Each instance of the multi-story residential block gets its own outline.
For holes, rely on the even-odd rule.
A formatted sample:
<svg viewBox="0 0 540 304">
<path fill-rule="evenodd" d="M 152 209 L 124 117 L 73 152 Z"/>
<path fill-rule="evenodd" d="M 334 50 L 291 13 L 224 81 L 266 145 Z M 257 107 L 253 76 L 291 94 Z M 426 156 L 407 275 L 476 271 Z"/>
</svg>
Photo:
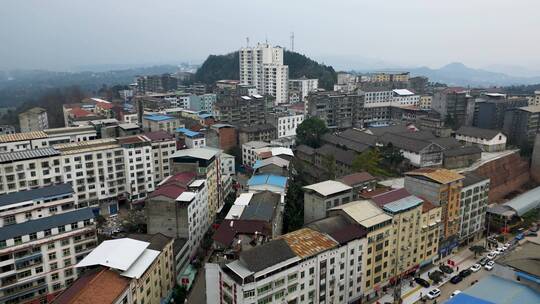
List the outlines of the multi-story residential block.
<svg viewBox="0 0 540 304">
<path fill-rule="evenodd" d="M 259 44 L 255 47 L 249 47 L 241 48 L 239 52 L 240 80 L 241 84 L 255 85 L 257 89 L 258 94 L 265 95 L 270 95 L 275 97 L 275 104 L 288 103 L 289 70 L 287 65 L 283 65 L 283 48 L 279 47 L 273 47 L 266 43 Z"/>
<path fill-rule="evenodd" d="M 426 110 L 430 110 L 431 108 L 432 100 L 433 96 L 429 95 L 421 95 L 419 99 L 419 105 L 420 109 Z"/>
<path fill-rule="evenodd" d="M 307 117 L 317 117 L 324 121 L 327 126 L 340 128 L 361 127 L 363 126 L 364 95 L 356 93 L 348 93 L 332 91 L 323 91 L 310 93 L 306 100 L 306 109 Z"/>
<path fill-rule="evenodd" d="M 147 115 L 143 116 L 142 122 L 142 126 L 145 131 L 153 132 L 162 130 L 173 134 L 177 128 L 184 127 L 181 124 L 179 119 L 175 117 L 167 115 L 155 114 Z"/>
<path fill-rule="evenodd" d="M 432 112 L 427 114 L 429 115 L 419 117 L 417 118 L 418 127 L 423 130 L 430 131 L 437 137 L 450 137 L 452 130 L 449 126 L 446 125 L 444 120 L 440 118 L 439 114 L 435 112 Z"/>
<path fill-rule="evenodd" d="M 372 199 L 384 212 L 392 217 L 392 232 L 395 243 L 394 251 L 391 253 L 393 262 L 391 271 L 392 277 L 406 275 L 416 271 L 424 260 L 421 256 L 424 248 L 421 247 L 421 241 L 422 237 L 427 237 L 421 228 L 422 210 L 424 201 L 420 198 L 412 195 L 403 188 L 401 188 L 388 191 L 388 192 L 373 196 Z M 425 257 L 427 259 L 431 258 L 438 253 L 436 251 L 431 253 L 431 256 Z M 436 241 L 435 235 L 431 235 Z"/>
<path fill-rule="evenodd" d="M 245 143 L 252 141 L 262 141 L 269 142 L 272 140 L 277 138 L 277 131 L 276 127 L 268 123 L 264 124 L 260 124 L 238 127 L 238 140 L 240 147 Z"/>
<path fill-rule="evenodd" d="M 269 144 L 264 142 L 256 141 L 252 141 L 243 145 L 242 153 L 243 159 L 243 164 L 252 168 L 255 166 L 256 162 L 278 156 L 283 159 L 289 161 L 295 156 L 290 148 L 278 147 Z"/>
<path fill-rule="evenodd" d="M 296 128 L 303 122 L 304 118 L 303 112 L 296 111 L 290 110 L 285 110 L 283 111 L 277 111 L 267 114 L 267 122 L 273 125 L 276 129 L 278 138 L 294 136 L 296 135 Z"/>
<path fill-rule="evenodd" d="M 161 75 L 154 75 L 140 76 L 136 78 L 137 87 L 136 88 L 137 94 L 141 94 L 143 95 L 149 92 L 162 93 L 176 90 L 178 87 L 178 79 L 171 74 L 163 74 Z"/>
<path fill-rule="evenodd" d="M 475 102 L 474 98 L 470 95 L 468 91 L 462 88 L 446 88 L 435 93 L 432 100 L 432 108 L 441 115 L 442 120 L 452 120 L 456 127 L 465 126 L 472 126 L 474 116 Z"/>
<path fill-rule="evenodd" d="M 418 95 L 406 89 L 395 89 L 391 91 L 393 92 L 392 99 L 392 106 L 415 106 L 415 107 L 419 105 L 420 97 L 420 95 Z"/>
<path fill-rule="evenodd" d="M 217 120 L 223 123 L 231 124 L 237 126 L 259 124 L 265 123 L 267 104 L 269 100 L 268 96 L 254 95 L 248 96 L 236 95 L 232 95 L 218 99 L 214 106 L 214 113 Z"/>
<path fill-rule="evenodd" d="M 459 233 L 460 242 L 470 242 L 476 240 L 481 237 L 485 227 L 485 218 L 487 207 L 489 203 L 488 198 L 490 187 L 490 179 L 471 173 L 464 173 L 463 186 L 461 191 L 460 206 L 460 235 Z"/>
<path fill-rule="evenodd" d="M 155 236 L 143 235 L 104 241 L 79 262 L 76 266 L 82 271 L 95 268 L 113 271 L 117 275 L 129 281 L 129 291 L 127 296 L 121 297 L 122 303 L 159 303 L 167 297 L 174 286 L 175 279 L 173 253 L 173 239 L 160 235 Z M 76 297 L 97 283 L 91 282 L 82 286 L 77 284 L 82 290 L 63 293 L 60 297 Z"/>
<path fill-rule="evenodd" d="M 56 294 L 67 287 L 78 277 L 79 273 L 74 269 L 74 265 L 81 260 L 91 250 L 97 245 L 96 225 L 94 220 L 95 215 L 90 208 L 77 209 L 74 192 L 69 184 L 60 184 L 51 186 L 13 193 L 0 195 L 0 257 L 2 261 L 0 303 L 39 303 L 48 302 L 54 298 Z"/>
<path fill-rule="evenodd" d="M 208 146 L 228 151 L 233 148 L 237 146 L 237 130 L 233 125 L 220 123 L 212 124 L 205 134 L 207 145 Z"/>
<path fill-rule="evenodd" d="M 176 151 L 171 157 L 171 174 L 183 173 L 184 172 L 195 172 L 198 177 L 205 180 L 205 185 L 208 190 L 208 200 L 209 218 L 208 222 L 212 223 L 216 215 L 221 209 L 224 203 L 223 196 L 223 189 L 221 183 L 221 163 L 220 165 L 221 150 L 208 147 L 203 147 L 201 148 L 196 148 L 180 150 Z"/>
<path fill-rule="evenodd" d="M 145 198 L 147 195 L 155 189 L 155 184 L 154 161 L 151 141 L 142 136 L 132 136 L 128 137 L 118 138 L 117 141 L 122 149 L 124 157 L 126 193 L 129 200 L 133 203 Z"/>
<path fill-rule="evenodd" d="M 306 224 L 326 217 L 329 209 L 351 202 L 353 194 L 352 187 L 349 186 L 341 182 L 329 180 L 326 181 L 310 185 L 303 187 L 304 191 L 304 223 Z"/>
<path fill-rule="evenodd" d="M 429 80 L 427 77 L 421 76 L 417 76 L 415 77 L 410 77 L 408 81 L 408 85 L 407 87 L 411 89 L 414 92 L 418 94 L 425 94 L 428 86 Z"/>
<path fill-rule="evenodd" d="M 395 257 L 392 253 L 395 247 L 393 232 L 392 217 L 379 208 L 376 204 L 371 201 L 365 200 L 356 201 L 330 209 L 329 215 L 334 215 L 339 214 L 360 225 L 367 233 L 367 243 L 363 246 L 362 259 L 355 262 L 362 269 L 361 280 L 361 289 L 364 295 L 369 295 L 387 284 L 394 273 L 395 261 Z"/>
<path fill-rule="evenodd" d="M 537 133 L 540 133 L 540 106 L 527 106 L 513 109 L 505 112 L 503 131 L 508 137 L 510 143 L 522 146 L 532 145 L 535 137 Z"/>
<path fill-rule="evenodd" d="M 475 110 L 473 124 L 476 127 L 487 129 L 501 130 L 504 126 L 504 120 L 506 112 L 516 108 L 528 106 L 528 99 L 521 97 L 511 97 L 507 98 L 506 94 L 494 93 L 483 93 L 475 100 Z"/>
<path fill-rule="evenodd" d="M 155 132 L 148 132 L 143 134 L 142 136 L 150 141 L 152 149 L 154 164 L 153 170 L 155 174 L 154 180 L 156 184 L 160 183 L 164 179 L 169 176 L 171 172 L 170 165 L 170 156 L 173 155 L 176 150 L 176 141 L 174 136 L 164 131 L 159 131 Z"/>
<path fill-rule="evenodd" d="M 293 103 L 296 102 L 304 102 L 309 93 L 318 90 L 318 79 L 309 79 L 304 76 L 298 79 L 289 79 L 289 102 Z M 293 98 L 291 101 L 291 97 Z"/>
<path fill-rule="evenodd" d="M 165 180 L 146 200 L 146 209 L 148 232 L 152 234 L 156 233 L 160 233 L 173 238 L 183 238 L 187 239 L 188 251 L 190 257 L 194 256 L 200 246 L 204 235 L 210 226 L 211 222 L 209 222 L 208 190 L 204 179 L 197 179 L 195 172 L 184 172 L 172 176 Z"/>
<path fill-rule="evenodd" d="M 337 180 L 344 184 L 352 187 L 352 200 L 356 200 L 364 193 L 368 193 L 373 191 L 377 186 L 377 179 L 367 172 L 357 172 L 350 174 L 341 177 Z"/>
<path fill-rule="evenodd" d="M 405 83 L 409 81 L 409 77 L 410 73 L 408 72 L 380 72 L 370 75 L 370 80 L 373 82 L 403 82 Z"/>
<path fill-rule="evenodd" d="M 245 165 L 253 166 L 257 159 L 256 155 L 256 151 L 261 148 L 268 147 L 271 145 L 267 142 L 261 141 L 249 141 L 243 144 L 242 145 L 242 163 Z"/>
<path fill-rule="evenodd" d="M 455 172 L 445 169 L 431 169 L 425 168 L 412 171 L 406 173 L 405 177 L 404 186 L 410 193 L 425 199 L 437 206 L 441 206 L 442 212 L 442 223 L 439 235 L 439 254 L 443 257 L 451 253 L 452 249 L 456 248 L 458 245 L 460 218 L 460 206 L 462 183 L 464 176 Z"/>
<path fill-rule="evenodd" d="M 358 263 L 366 259 L 363 255 L 366 245 L 365 230 L 344 218 L 337 216 L 330 219 L 331 223 L 312 224 L 314 228 L 305 228 L 286 234 L 279 238 L 241 252 L 238 259 L 223 265 L 211 263 L 206 264 L 207 303 L 268 303 L 277 302 L 300 303 L 348 303 L 361 299 L 363 292 L 361 274 L 364 270 Z"/>
<path fill-rule="evenodd" d="M 476 128 L 477 127 L 461 127 L 456 131 L 455 136 L 456 139 L 469 145 L 474 145 L 479 147 L 485 152 L 496 152 L 505 150 L 506 146 L 507 137 L 501 132 L 496 130 Z"/>
<path fill-rule="evenodd" d="M 434 260 L 438 258 L 439 236 L 442 214 L 442 210 L 441 206 L 437 206 L 428 201 L 424 200 L 422 211 L 421 227 L 422 233 L 418 249 L 420 254 L 420 261 L 421 259 L 420 268 L 430 263 L 434 262 Z"/>
<path fill-rule="evenodd" d="M 185 128 L 177 128 L 176 131 L 179 137 L 180 141 L 184 142 L 185 147 L 190 148 L 194 148 L 205 147 L 206 145 L 206 141 L 205 134 L 200 132 L 193 131 Z"/>
<path fill-rule="evenodd" d="M 44 130 L 49 128 L 47 112 L 44 108 L 35 107 L 21 113 L 18 115 L 20 128 L 21 132 L 39 131 Z"/>
<path fill-rule="evenodd" d="M 213 114 L 214 110 L 214 103 L 215 105 L 217 99 L 217 95 L 215 94 L 207 93 L 209 94 L 195 95 L 190 95 L 189 98 L 189 109 L 191 109 L 197 111 L 203 111 L 207 113 Z"/>
<path fill-rule="evenodd" d="M 534 91 L 534 96 L 531 100 L 528 105 L 531 106 L 540 106 L 540 91 Z"/>
</svg>

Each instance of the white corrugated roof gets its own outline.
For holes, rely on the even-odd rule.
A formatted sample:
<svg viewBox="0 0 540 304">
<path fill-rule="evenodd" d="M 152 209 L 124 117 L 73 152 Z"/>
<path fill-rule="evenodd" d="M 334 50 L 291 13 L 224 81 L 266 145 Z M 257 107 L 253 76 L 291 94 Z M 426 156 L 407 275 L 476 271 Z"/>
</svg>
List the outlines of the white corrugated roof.
<svg viewBox="0 0 540 304">
<path fill-rule="evenodd" d="M 406 89 L 394 89 L 393 92 L 401 96 L 407 96 L 414 95 L 414 93 Z"/>
<path fill-rule="evenodd" d="M 295 157 L 291 149 L 290 148 L 280 147 L 275 147 L 271 149 L 272 153 L 272 156 L 283 155 L 287 155 Z"/>
<path fill-rule="evenodd" d="M 235 220 L 239 219 L 242 214 L 244 209 L 247 206 L 241 205 L 232 205 L 228 213 L 225 218 L 226 219 L 231 220 Z"/>
<path fill-rule="evenodd" d="M 234 203 L 234 205 L 238 205 L 247 206 L 249 203 L 254 193 L 243 193 L 238 197 L 237 197 Z"/>
<path fill-rule="evenodd" d="M 360 201 L 356 201 L 332 208 L 331 210 L 342 210 L 353 219 L 361 225 L 368 228 L 381 223 L 392 219 L 392 217 L 388 215 L 371 201 L 365 200 Z"/>
<path fill-rule="evenodd" d="M 185 149 L 176 151 L 172 156 L 171 154 L 171 158 L 183 157 L 187 156 L 188 157 L 199 158 L 207 160 L 209 160 L 219 154 L 219 150 L 206 147 L 200 147 L 202 148 L 197 148 Z"/>
<path fill-rule="evenodd" d="M 126 277 L 138 279 L 142 277 L 146 271 L 154 261 L 158 257 L 160 253 L 159 251 L 149 249 L 145 249 L 136 261 L 125 271 L 120 274 Z"/>
<path fill-rule="evenodd" d="M 190 184 L 188 185 L 191 187 L 199 187 L 205 183 L 205 180 L 203 179 L 198 179 L 194 181 Z"/>
<path fill-rule="evenodd" d="M 351 187 L 339 181 L 328 180 L 322 182 L 310 185 L 303 187 L 305 189 L 309 189 L 315 191 L 320 194 L 324 196 L 326 196 L 334 194 L 339 192 L 348 190 L 352 189 Z"/>
<path fill-rule="evenodd" d="M 127 238 L 104 241 L 75 266 L 78 267 L 82 267 L 100 265 L 124 271 L 128 270 L 132 265 L 141 255 L 150 244 L 150 243 Z"/>
<path fill-rule="evenodd" d="M 188 202 L 192 201 L 196 194 L 195 192 L 184 192 L 177 197 L 176 201 Z"/>
</svg>

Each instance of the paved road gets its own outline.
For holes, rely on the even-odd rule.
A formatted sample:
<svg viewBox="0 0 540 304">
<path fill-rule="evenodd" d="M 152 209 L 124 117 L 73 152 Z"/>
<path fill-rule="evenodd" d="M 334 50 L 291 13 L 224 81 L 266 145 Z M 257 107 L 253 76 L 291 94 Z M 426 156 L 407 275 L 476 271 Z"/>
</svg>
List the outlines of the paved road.
<svg viewBox="0 0 540 304">
<path fill-rule="evenodd" d="M 206 303 L 206 296 L 205 291 L 206 293 L 205 271 L 204 267 L 201 267 L 198 272 L 194 283 L 191 289 L 187 298 L 187 303 L 202 304 Z"/>
</svg>

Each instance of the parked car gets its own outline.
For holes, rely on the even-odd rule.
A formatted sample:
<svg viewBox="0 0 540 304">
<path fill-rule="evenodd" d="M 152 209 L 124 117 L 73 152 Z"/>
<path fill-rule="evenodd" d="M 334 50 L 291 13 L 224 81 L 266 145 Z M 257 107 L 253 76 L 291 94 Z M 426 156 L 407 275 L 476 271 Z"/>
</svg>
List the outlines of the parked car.
<svg viewBox="0 0 540 304">
<path fill-rule="evenodd" d="M 489 261 L 484 267 L 485 269 L 489 271 L 493 269 L 495 262 L 493 261 Z"/>
<path fill-rule="evenodd" d="M 526 232 L 525 235 L 527 237 L 534 237 L 538 236 L 537 232 L 533 232 L 529 231 L 530 232 Z"/>
<path fill-rule="evenodd" d="M 482 266 L 485 266 L 489 261 L 490 260 L 486 257 L 482 258 L 478 263 L 479 264 Z"/>
<path fill-rule="evenodd" d="M 417 277 L 414 280 L 415 282 L 425 288 L 428 288 L 430 285 L 431 284 L 427 281 L 421 278 Z"/>
<path fill-rule="evenodd" d="M 440 296 L 441 295 L 441 291 L 438 289 L 436 288 L 431 290 L 427 293 L 427 297 L 430 299 L 434 299 Z"/>
<path fill-rule="evenodd" d="M 509 243 L 507 243 L 502 246 L 502 247 L 504 250 L 508 250 L 511 246 L 511 244 Z"/>
<path fill-rule="evenodd" d="M 462 292 L 459 290 L 455 290 L 450 296 L 450 298 L 452 298 L 458 294 Z"/>
<path fill-rule="evenodd" d="M 450 279 L 450 282 L 453 284 L 457 284 L 463 280 L 463 277 L 462 276 L 458 274 L 459 275 L 456 275 Z"/>
<path fill-rule="evenodd" d="M 474 264 L 474 265 L 470 267 L 470 269 L 472 272 L 476 272 L 480 270 L 482 268 L 480 264 Z"/>
<path fill-rule="evenodd" d="M 462 278 L 464 278 L 470 275 L 473 272 L 469 269 L 467 269 L 460 271 L 459 274 Z"/>
<path fill-rule="evenodd" d="M 487 256 L 488 259 L 493 260 L 497 255 L 497 253 L 492 251 L 493 252 L 490 252 Z"/>
<path fill-rule="evenodd" d="M 440 268 L 439 269 L 444 273 L 449 274 L 451 274 L 455 271 L 452 268 L 446 265 L 442 265 L 438 267 Z"/>
<path fill-rule="evenodd" d="M 506 249 L 505 250 L 504 246 L 501 246 L 497 248 L 496 251 L 500 253 L 499 254 L 504 252 Z"/>
</svg>

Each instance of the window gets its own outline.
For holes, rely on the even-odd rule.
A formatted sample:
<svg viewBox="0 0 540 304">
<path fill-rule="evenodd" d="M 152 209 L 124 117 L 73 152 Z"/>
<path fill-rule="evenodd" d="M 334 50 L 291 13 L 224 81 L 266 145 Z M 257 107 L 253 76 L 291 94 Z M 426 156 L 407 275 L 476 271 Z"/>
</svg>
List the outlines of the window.
<svg viewBox="0 0 540 304">
<path fill-rule="evenodd" d="M 56 254 L 54 251 L 53 253 L 49 253 L 48 256 L 49 260 L 55 260 L 56 258 Z"/>
</svg>

